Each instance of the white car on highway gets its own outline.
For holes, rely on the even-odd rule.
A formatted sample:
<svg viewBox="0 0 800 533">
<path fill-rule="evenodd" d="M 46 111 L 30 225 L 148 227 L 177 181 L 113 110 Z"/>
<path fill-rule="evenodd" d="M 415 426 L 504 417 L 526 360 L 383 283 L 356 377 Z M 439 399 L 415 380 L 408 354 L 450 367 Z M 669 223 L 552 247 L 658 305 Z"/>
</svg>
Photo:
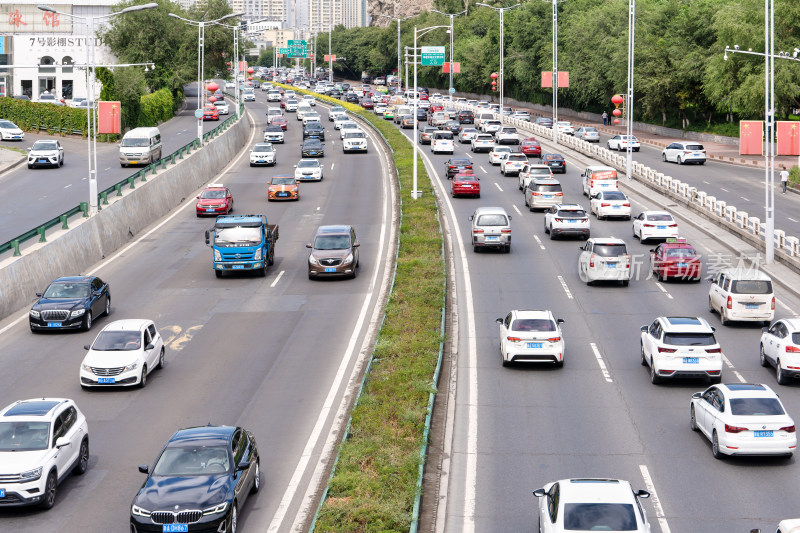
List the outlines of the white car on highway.
<svg viewBox="0 0 800 533">
<path fill-rule="evenodd" d="M 519 140 L 519 136 L 516 127 L 504 126 L 499 129 L 494 135 L 496 144 L 513 144 L 518 145 L 520 141 Z"/>
<path fill-rule="evenodd" d="M 305 96 L 304 94 L 302 100 L 307 103 L 311 106 L 316 106 L 316 99 L 311 95 L 306 94 Z"/>
<path fill-rule="evenodd" d="M 307 158 L 305 159 L 301 159 L 295 167 L 295 171 L 294 176 L 297 181 L 321 181 L 323 178 L 323 165 L 315 158 Z"/>
<path fill-rule="evenodd" d="M 573 137 L 592 143 L 599 143 L 600 139 L 599 133 L 597 129 L 593 127 L 581 127 L 576 130 Z"/>
<path fill-rule="evenodd" d="M 797 441 L 795 423 L 786 411 L 777 394 L 764 384 L 738 383 L 713 385 L 704 391 L 693 394 L 690 403 L 690 427 L 706 436 L 711 442 L 712 455 L 718 459 L 726 455 L 778 455 L 790 457 L 796 449 Z"/>
<path fill-rule="evenodd" d="M 343 152 L 346 153 L 358 151 L 364 152 L 368 152 L 368 142 L 366 133 L 361 130 L 349 131 L 345 133 L 342 143 Z"/>
<path fill-rule="evenodd" d="M 675 162 L 680 165 L 691 163 L 702 165 L 706 162 L 706 152 L 704 146 L 696 142 L 678 141 L 671 143 L 662 150 L 662 161 L 667 162 Z"/>
<path fill-rule="evenodd" d="M 269 90 L 267 93 L 267 101 L 270 102 L 279 102 L 281 99 L 281 94 L 279 90 Z"/>
<path fill-rule="evenodd" d="M 462 127 L 457 136 L 459 142 L 463 144 L 471 142 L 479 133 L 477 129 L 473 127 Z"/>
<path fill-rule="evenodd" d="M 583 207 L 578 204 L 556 204 L 545 211 L 544 224 L 544 229 L 545 233 L 549 234 L 551 241 L 557 237 L 568 236 L 576 236 L 585 240 L 590 237 L 590 221 L 588 215 Z"/>
<path fill-rule="evenodd" d="M 344 112 L 334 112 L 330 114 L 333 117 L 334 127 L 335 130 L 341 130 L 342 124 L 350 122 L 354 123 L 350 117 Z"/>
<path fill-rule="evenodd" d="M 308 122 L 314 121 L 317 122 L 321 122 L 321 116 L 315 111 L 309 111 L 304 114 L 302 121 L 304 126 L 308 124 Z"/>
<path fill-rule="evenodd" d="M 624 286 L 628 286 L 631 276 L 631 262 L 626 243 L 622 239 L 612 238 L 590 238 L 581 248 L 578 263 L 579 275 L 581 280 L 589 285 L 596 281 L 612 281 L 619 282 Z"/>
<path fill-rule="evenodd" d="M 341 123 L 339 130 L 340 134 L 340 139 L 344 139 L 346 133 L 356 131 L 362 131 L 357 123 L 353 121 L 347 121 Z"/>
<path fill-rule="evenodd" d="M 623 192 L 615 190 L 616 191 L 601 191 L 592 196 L 590 200 L 590 212 L 596 216 L 598 220 L 606 219 L 610 217 L 620 217 L 631 220 L 631 202 Z"/>
<path fill-rule="evenodd" d="M 500 162 L 500 171 L 503 176 L 518 176 L 520 172 L 528 163 L 528 159 L 526 155 L 518 152 L 509 152 L 511 153 L 504 154 Z"/>
<path fill-rule="evenodd" d="M 480 128 L 483 133 L 489 133 L 494 134 L 499 131 L 502 127 L 502 123 L 498 120 L 483 120 L 481 124 Z"/>
<path fill-rule="evenodd" d="M 506 146 L 493 146 L 489 153 L 489 158 L 490 164 L 495 165 L 499 165 L 504 154 L 509 154 L 513 151 L 510 147 Z"/>
<path fill-rule="evenodd" d="M 44 509 L 51 509 L 55 503 L 59 483 L 68 478 L 70 473 L 81 475 L 87 471 L 89 462 L 89 438 L 88 425 L 85 417 L 72 400 L 63 398 L 40 398 L 14 402 L 0 411 L 0 484 L 0 497 L 3 501 L 3 507 L 36 505 Z"/>
<path fill-rule="evenodd" d="M 641 243 L 653 239 L 665 240 L 669 238 L 677 238 L 679 230 L 677 222 L 670 213 L 663 211 L 644 211 L 633 219 L 633 236 L 640 239 Z"/>
<path fill-rule="evenodd" d="M 531 117 L 529 112 L 521 110 L 517 110 L 513 112 L 512 117 L 513 118 L 524 121 L 530 122 Z"/>
<path fill-rule="evenodd" d="M 287 99 L 284 105 L 284 109 L 288 112 L 296 112 L 298 108 L 299 103 L 296 99 L 292 98 L 287 98 Z"/>
<path fill-rule="evenodd" d="M 230 113 L 228 103 L 223 100 L 220 100 L 214 103 L 214 104 L 217 109 L 219 115 L 227 115 Z"/>
<path fill-rule="evenodd" d="M 497 318 L 496 321 L 499 325 L 500 349 L 503 366 L 509 366 L 513 363 L 522 362 L 542 362 L 555 364 L 558 368 L 563 366 L 565 345 L 560 326 L 565 320 L 555 318 L 550 310 L 512 310 L 503 318 Z"/>
<path fill-rule="evenodd" d="M 490 152 L 495 146 L 494 137 L 490 134 L 483 134 L 479 133 L 479 134 L 473 136 L 470 142 L 471 144 L 470 150 L 474 153 L 481 152 Z"/>
<path fill-rule="evenodd" d="M 728 325 L 730 321 L 762 322 L 769 324 L 774 318 L 776 302 L 771 279 L 768 275 L 756 268 L 740 267 L 729 267 L 722 269 L 714 274 L 709 287 L 708 304 L 710 311 L 719 313 L 722 325 Z"/>
<path fill-rule="evenodd" d="M 627 151 L 630 144 L 631 151 L 636 152 L 640 151 L 640 141 L 635 136 L 621 135 L 615 135 L 607 141 L 607 150 Z"/>
<path fill-rule="evenodd" d="M 17 140 L 22 141 L 25 137 L 24 133 L 17 125 L 12 122 L 8 120 L 0 120 L 0 140 Z"/>
<path fill-rule="evenodd" d="M 760 342 L 760 362 L 763 367 L 774 366 L 776 374 L 776 381 L 781 385 L 787 385 L 791 379 L 800 378 L 800 318 L 787 318 L 776 321 L 769 327 L 763 327 Z"/>
<path fill-rule="evenodd" d="M 431 142 L 431 152 L 435 154 L 443 152 L 446 153 L 453 154 L 455 150 L 454 134 L 450 131 L 438 131 L 433 133 L 433 138 Z"/>
<path fill-rule="evenodd" d="M 519 181 L 519 189 L 524 191 L 530 181 L 537 179 L 554 178 L 552 170 L 548 165 L 538 164 L 526 164 L 521 170 L 518 175 Z"/>
<path fill-rule="evenodd" d="M 634 492 L 629 482 L 623 480 L 599 478 L 579 478 L 577 479 L 565 479 L 549 483 L 533 492 L 537 500 L 538 516 L 540 533 L 562 533 L 566 531 L 601 531 L 651 533 L 651 528 L 639 499 L 649 498 L 650 493 L 644 490 Z"/>
<path fill-rule="evenodd" d="M 264 131 L 264 142 L 284 143 L 285 139 L 285 133 L 280 126 L 267 126 Z"/>
<path fill-rule="evenodd" d="M 557 128 L 559 133 L 563 133 L 569 135 L 574 135 L 575 130 L 571 122 L 567 121 L 557 121 Z"/>
<path fill-rule="evenodd" d="M 59 167 L 63 165 L 64 161 L 64 149 L 58 140 L 50 139 L 37 140 L 28 150 L 27 159 L 27 165 L 29 169 L 40 166 Z"/>
<path fill-rule="evenodd" d="M 681 377 L 700 378 L 720 382 L 723 359 L 722 350 L 714 335 L 714 329 L 702 317 L 669 317 L 663 316 L 657 318 L 649 325 L 640 326 L 641 365 L 649 367 L 651 382 L 655 384 L 666 378 Z"/>
<path fill-rule="evenodd" d="M 256 143 L 253 147 L 250 153 L 249 159 L 251 167 L 259 165 L 270 165 L 272 166 L 276 164 L 276 150 L 272 143 L 266 142 L 261 143 Z"/>
<path fill-rule="evenodd" d="M 157 368 L 163 368 L 165 361 L 165 349 L 163 341 L 152 320 L 140 319 L 126 319 L 112 322 L 103 328 L 91 345 L 84 346 L 88 351 L 80 366 L 79 381 L 82 388 L 101 386 L 138 386 L 142 388 L 146 386 L 148 374 Z"/>
</svg>

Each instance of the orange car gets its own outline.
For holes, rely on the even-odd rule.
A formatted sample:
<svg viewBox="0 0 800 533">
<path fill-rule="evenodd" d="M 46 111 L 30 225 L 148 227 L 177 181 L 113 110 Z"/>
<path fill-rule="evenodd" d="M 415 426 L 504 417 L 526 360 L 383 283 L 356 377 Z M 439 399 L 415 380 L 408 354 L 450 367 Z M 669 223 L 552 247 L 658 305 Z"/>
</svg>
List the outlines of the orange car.
<svg viewBox="0 0 800 533">
<path fill-rule="evenodd" d="M 292 176 L 276 176 L 271 178 L 268 188 L 268 201 L 277 200 L 299 200 L 299 187 L 296 179 Z"/>
</svg>

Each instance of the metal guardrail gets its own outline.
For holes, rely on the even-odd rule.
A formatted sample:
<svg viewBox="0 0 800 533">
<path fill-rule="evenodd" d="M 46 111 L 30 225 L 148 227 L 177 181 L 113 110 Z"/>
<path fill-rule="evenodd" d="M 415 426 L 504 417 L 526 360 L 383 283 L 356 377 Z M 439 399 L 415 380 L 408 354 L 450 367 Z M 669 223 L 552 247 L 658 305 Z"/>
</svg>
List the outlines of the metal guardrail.
<svg viewBox="0 0 800 533">
<path fill-rule="evenodd" d="M 102 210 L 102 206 L 109 205 L 109 197 L 122 196 L 125 189 L 135 189 L 138 180 L 140 185 L 147 181 L 147 175 L 156 175 L 159 168 L 166 169 L 168 163 L 173 165 L 179 163 L 184 156 L 191 154 L 192 149 L 197 149 L 201 148 L 199 139 L 195 139 L 156 162 L 150 164 L 102 191 L 98 193 L 98 210 Z M 27 241 L 37 237 L 39 243 L 47 242 L 46 231 L 60 224 L 63 230 L 69 229 L 68 222 L 71 217 L 80 214 L 84 218 L 88 218 L 88 202 L 81 202 L 80 204 L 38 226 L 19 235 L 0 245 L 0 256 L 9 251 L 13 251 L 13 257 L 21 256 L 20 246 Z M 203 143 L 210 141 L 229 128 L 237 119 L 235 113 L 211 130 L 203 134 Z M 239 118 L 243 115 L 244 105 L 240 104 Z"/>
</svg>

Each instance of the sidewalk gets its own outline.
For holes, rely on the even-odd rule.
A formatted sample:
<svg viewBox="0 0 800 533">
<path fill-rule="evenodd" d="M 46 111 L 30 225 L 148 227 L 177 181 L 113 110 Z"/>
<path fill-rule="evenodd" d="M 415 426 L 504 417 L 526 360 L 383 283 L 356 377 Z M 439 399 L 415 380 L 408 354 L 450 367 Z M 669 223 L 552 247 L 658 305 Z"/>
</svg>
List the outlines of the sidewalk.
<svg viewBox="0 0 800 533">
<path fill-rule="evenodd" d="M 26 159 L 24 151 L 18 151 L 5 146 L 0 146 L 0 175 L 7 170 L 15 167 L 23 163 Z M 21 149 L 21 142 L 19 147 L 15 146 L 14 148 Z"/>
</svg>

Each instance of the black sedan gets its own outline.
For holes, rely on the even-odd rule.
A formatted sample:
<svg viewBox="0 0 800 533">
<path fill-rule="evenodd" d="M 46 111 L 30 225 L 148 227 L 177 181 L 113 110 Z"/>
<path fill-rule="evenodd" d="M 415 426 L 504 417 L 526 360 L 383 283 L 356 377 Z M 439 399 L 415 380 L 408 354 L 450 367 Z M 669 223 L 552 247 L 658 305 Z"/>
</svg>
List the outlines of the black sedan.
<svg viewBox="0 0 800 533">
<path fill-rule="evenodd" d="M 423 108 L 418 108 L 417 111 L 417 121 L 419 122 L 423 122 L 428 120 L 428 113 L 427 109 Z"/>
<path fill-rule="evenodd" d="M 35 293 L 38 298 L 29 312 L 30 329 L 33 331 L 63 329 L 78 329 L 89 330 L 95 317 L 110 314 L 110 286 L 97 277 L 91 276 L 60 277 L 51 283 L 43 293 Z"/>
<path fill-rule="evenodd" d="M 147 465 L 139 465 L 139 471 L 149 475 L 132 502 L 130 523 L 132 533 L 161 532 L 223 531 L 227 533 L 236 533 L 239 513 L 249 494 L 258 492 L 260 485 L 260 459 L 254 435 L 240 427 L 222 426 L 205 426 L 179 430 L 170 439 L 161 452 L 152 469 Z"/>
<path fill-rule="evenodd" d="M 303 139 L 311 138 L 315 138 L 324 141 L 325 139 L 325 132 L 323 127 L 321 123 L 315 121 L 311 121 L 306 124 L 303 129 Z"/>
<path fill-rule="evenodd" d="M 456 158 L 451 158 L 445 162 L 446 172 L 446 177 L 450 179 L 457 174 L 473 170 L 473 166 L 470 159 L 458 157 Z"/>
<path fill-rule="evenodd" d="M 544 154 L 542 157 L 542 164 L 548 165 L 553 173 L 566 173 L 566 162 L 564 158 L 561 154 Z"/>
<path fill-rule="evenodd" d="M 304 140 L 301 149 L 301 157 L 324 157 L 324 145 L 319 139 L 313 138 L 308 139 Z"/>
<path fill-rule="evenodd" d="M 447 130 L 451 131 L 454 135 L 456 135 L 460 132 L 461 126 L 460 122 L 451 120 L 445 123 L 442 128 L 443 130 Z"/>
</svg>

